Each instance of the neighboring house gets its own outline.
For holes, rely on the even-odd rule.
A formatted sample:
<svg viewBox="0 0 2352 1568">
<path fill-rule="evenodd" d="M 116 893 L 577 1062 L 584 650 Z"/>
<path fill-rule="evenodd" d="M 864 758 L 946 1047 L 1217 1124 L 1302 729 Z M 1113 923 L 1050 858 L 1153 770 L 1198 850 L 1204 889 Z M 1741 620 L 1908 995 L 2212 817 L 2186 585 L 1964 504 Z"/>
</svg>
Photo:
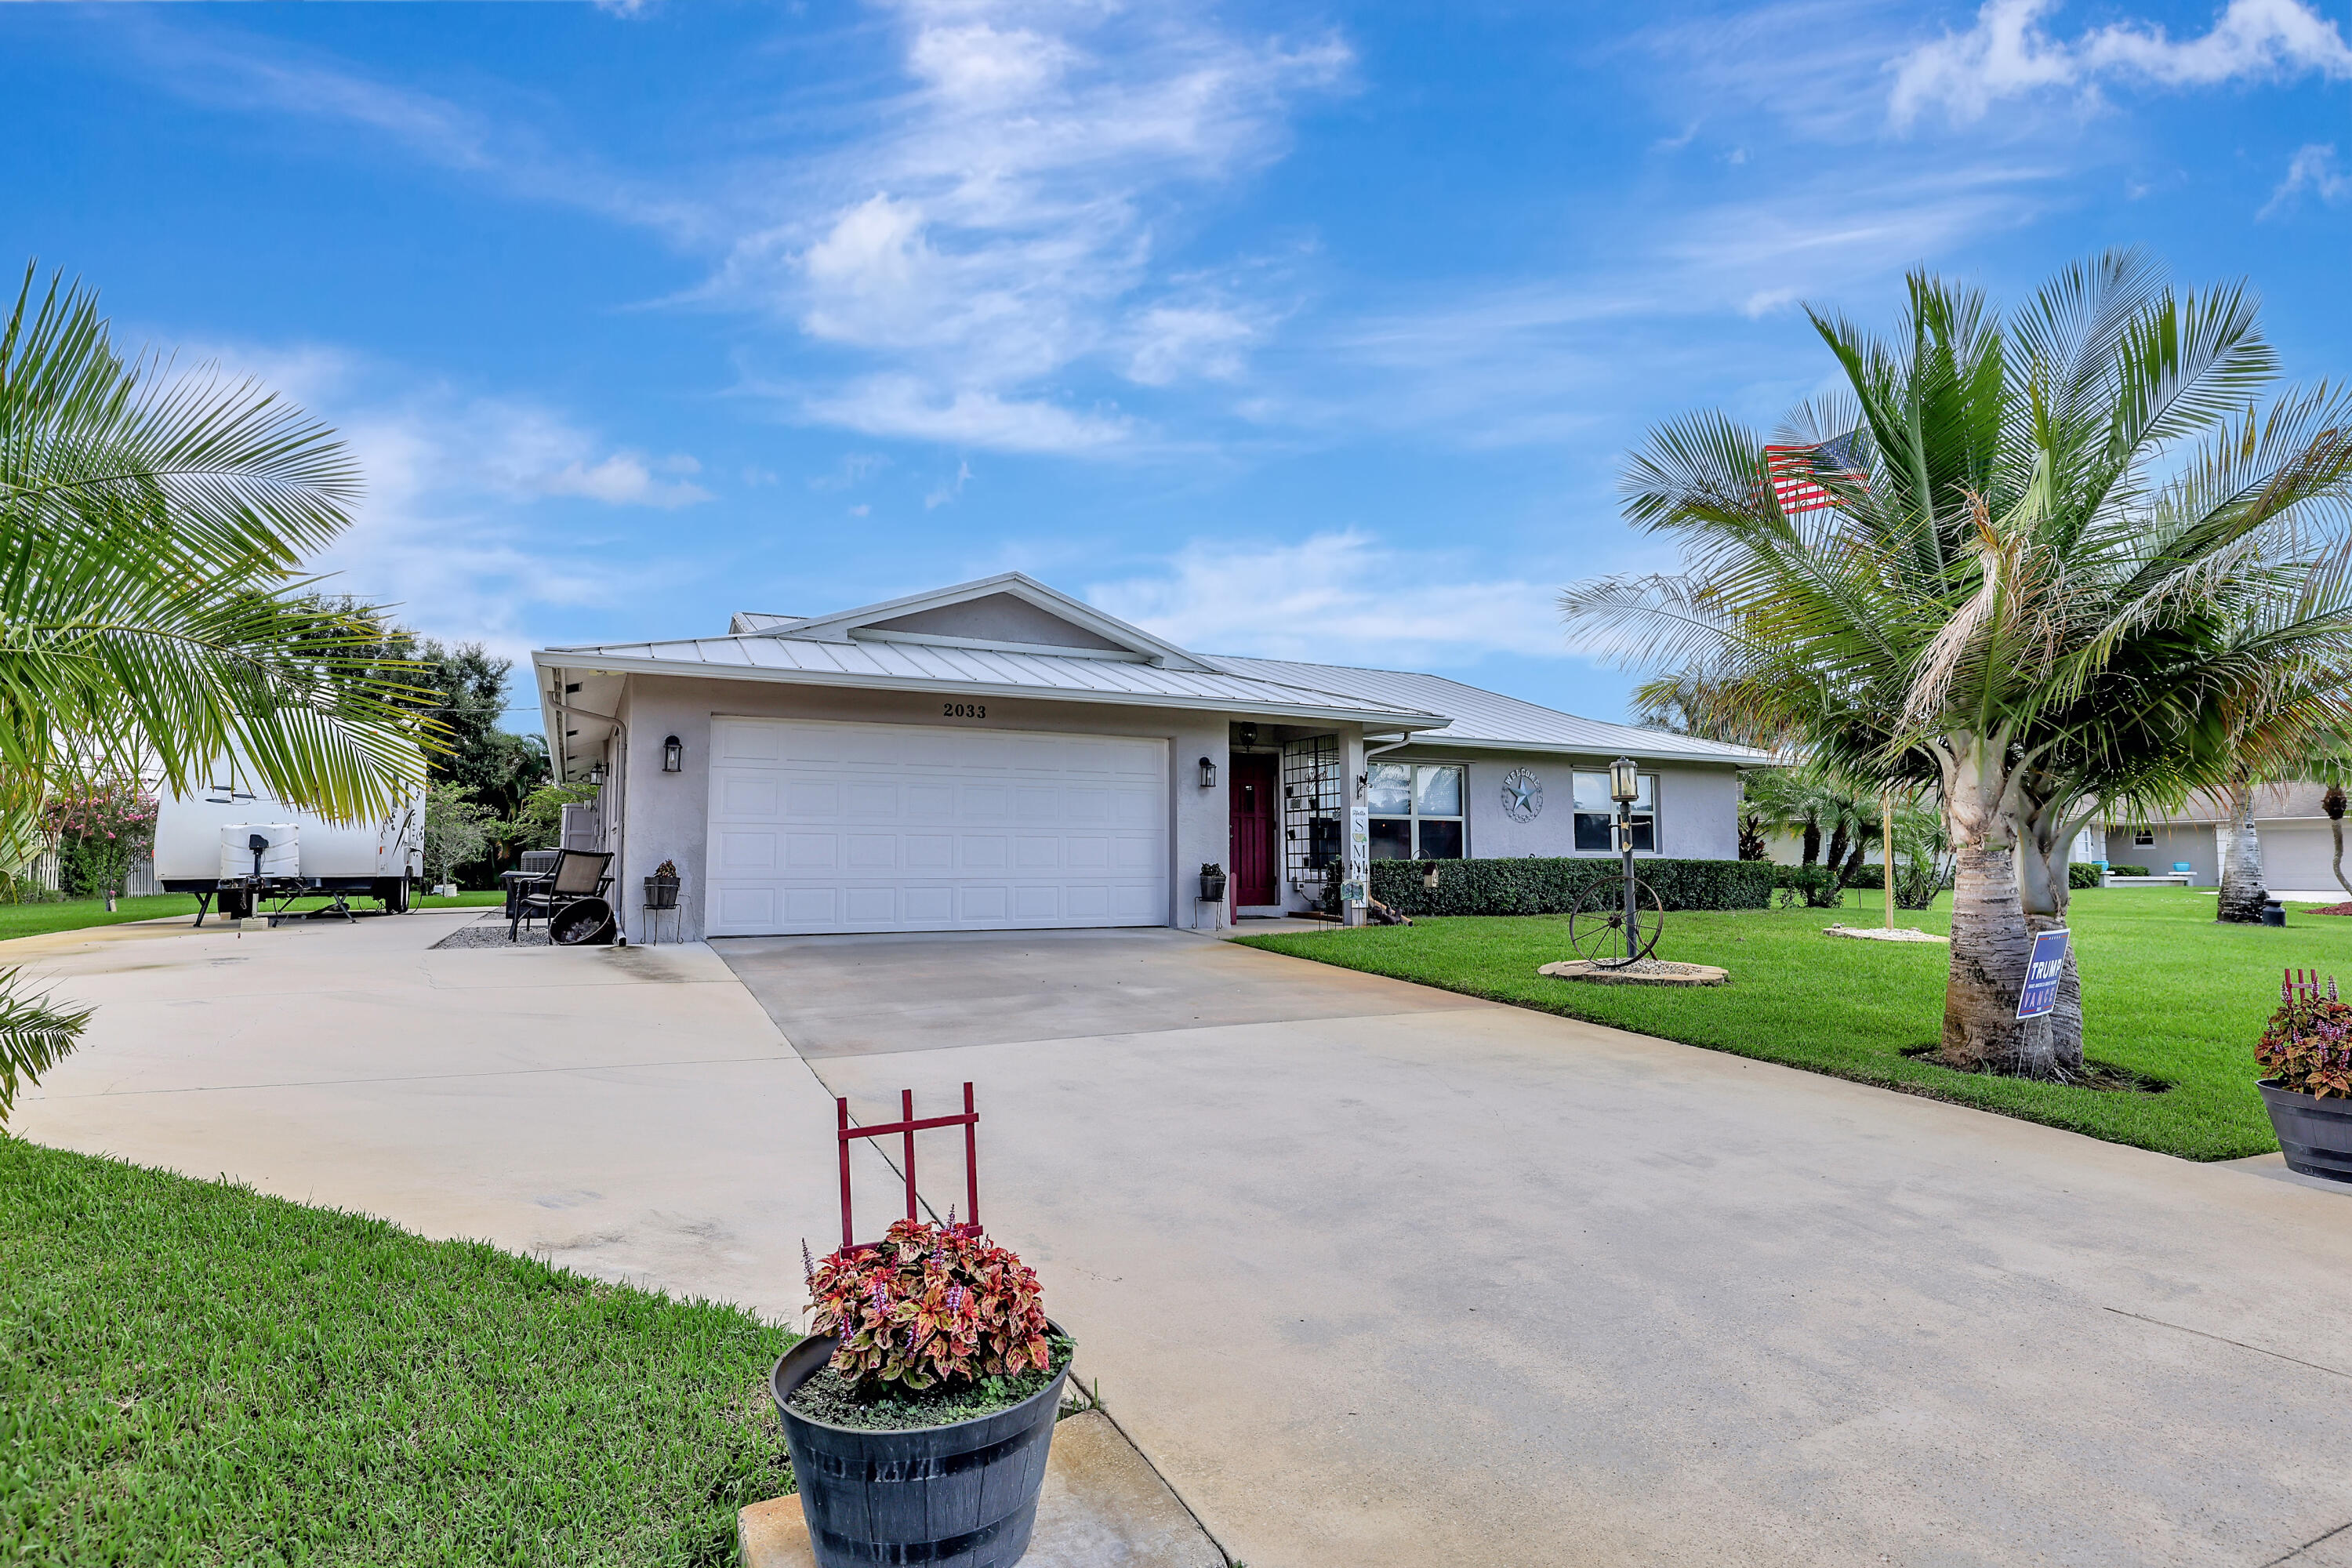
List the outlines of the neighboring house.
<svg viewBox="0 0 2352 1568">
<path fill-rule="evenodd" d="M 625 929 L 636 933 L 643 878 L 669 859 L 683 876 L 683 936 L 1194 924 L 1315 908 L 1331 877 L 1361 882 L 1368 858 L 1608 855 L 1607 763 L 1623 754 L 1643 763 L 1636 848 L 1679 858 L 1734 858 L 1738 769 L 1770 760 L 1745 748 L 1575 717 L 1434 676 L 1190 652 L 1015 573 L 819 617 L 739 613 L 725 637 L 545 649 L 532 655 L 551 757 L 562 779 L 604 783 L 593 831 L 615 855 L 616 903 Z M 1197 897 L 1203 863 L 1229 869 L 1227 909 L 1203 909 Z"/>
<path fill-rule="evenodd" d="M 2265 886 L 2278 890 L 2321 891 L 2338 888 L 2332 868 L 2333 848 L 2330 824 L 2321 805 L 2325 784 L 2297 783 L 2259 786 L 2256 791 L 2254 818 Z M 2179 810 L 2142 820 L 2110 821 L 2105 833 L 2107 863 L 2141 866 L 2157 874 L 2187 865 L 2194 886 L 2218 886 L 2221 838 L 2227 830 L 2227 800 L 2209 791 L 2192 795 Z"/>
</svg>

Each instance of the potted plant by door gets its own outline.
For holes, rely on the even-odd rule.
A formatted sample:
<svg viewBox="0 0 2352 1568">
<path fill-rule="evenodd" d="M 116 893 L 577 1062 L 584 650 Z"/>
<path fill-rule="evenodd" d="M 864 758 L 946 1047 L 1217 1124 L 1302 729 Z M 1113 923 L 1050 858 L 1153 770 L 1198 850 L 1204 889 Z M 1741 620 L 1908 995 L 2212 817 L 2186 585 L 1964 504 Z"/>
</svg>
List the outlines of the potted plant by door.
<svg viewBox="0 0 2352 1568">
<path fill-rule="evenodd" d="M 1028 1544 L 1073 1342 L 1045 1317 L 1035 1276 L 1013 1252 L 990 1243 L 977 1226 L 898 1220 L 881 1244 L 843 1247 L 809 1272 L 814 1332 L 777 1361 L 771 1375 L 814 1555 L 822 1568 L 897 1563 L 997 1568 L 1015 1563 Z"/>
<path fill-rule="evenodd" d="M 1213 863 L 1203 863 L 1200 874 L 1200 897 L 1203 901 L 1220 903 L 1225 900 L 1227 885 L 1227 874 L 1221 865 Z"/>
<path fill-rule="evenodd" d="M 2290 973 L 2282 983 L 2282 1003 L 2272 1017 L 2256 1049 L 2257 1061 L 2269 1074 L 2257 1083 L 2290 1170 L 2305 1174 L 2352 1184 L 2352 1007 L 2338 1000 L 2334 979 L 2328 978 L 2323 995 L 2316 975 Z"/>
<path fill-rule="evenodd" d="M 667 859 L 656 868 L 656 872 L 645 879 L 645 908 L 649 910 L 668 910 L 676 909 L 680 881 L 674 861 Z"/>
</svg>

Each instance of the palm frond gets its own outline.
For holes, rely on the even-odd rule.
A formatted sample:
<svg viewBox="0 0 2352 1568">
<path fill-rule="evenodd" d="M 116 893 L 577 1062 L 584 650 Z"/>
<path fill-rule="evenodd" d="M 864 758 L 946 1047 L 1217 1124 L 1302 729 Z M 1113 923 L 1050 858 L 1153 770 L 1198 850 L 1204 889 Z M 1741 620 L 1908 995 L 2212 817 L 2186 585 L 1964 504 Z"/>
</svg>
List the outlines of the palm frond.
<svg viewBox="0 0 2352 1568">
<path fill-rule="evenodd" d="M 37 1085 L 41 1076 L 74 1048 L 93 1015 L 89 1010 L 56 1006 L 47 994 L 27 995 L 20 986 L 20 968 L 0 971 L 0 1124 L 5 1124 L 21 1089 Z"/>
</svg>

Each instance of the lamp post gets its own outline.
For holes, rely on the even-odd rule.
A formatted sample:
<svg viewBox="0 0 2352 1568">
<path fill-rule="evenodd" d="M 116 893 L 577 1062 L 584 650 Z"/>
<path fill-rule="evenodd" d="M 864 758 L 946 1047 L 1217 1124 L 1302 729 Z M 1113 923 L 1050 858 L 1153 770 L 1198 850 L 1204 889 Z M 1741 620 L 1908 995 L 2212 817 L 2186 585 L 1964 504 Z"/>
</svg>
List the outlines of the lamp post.
<svg viewBox="0 0 2352 1568">
<path fill-rule="evenodd" d="M 1622 756 L 1610 765 L 1610 795 L 1617 805 L 1616 835 L 1622 866 L 1626 963 L 1631 964 L 1638 956 L 1637 909 L 1631 808 L 1640 791 L 1635 762 Z"/>
</svg>

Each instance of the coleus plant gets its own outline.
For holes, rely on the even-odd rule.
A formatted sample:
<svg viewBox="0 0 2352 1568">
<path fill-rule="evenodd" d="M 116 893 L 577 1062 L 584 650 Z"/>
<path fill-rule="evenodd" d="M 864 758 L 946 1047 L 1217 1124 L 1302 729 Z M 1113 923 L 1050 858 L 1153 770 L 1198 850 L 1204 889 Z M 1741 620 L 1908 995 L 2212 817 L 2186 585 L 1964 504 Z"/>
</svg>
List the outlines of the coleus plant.
<svg viewBox="0 0 2352 1568">
<path fill-rule="evenodd" d="M 888 1385 L 909 1392 L 1051 1367 L 1037 1276 L 1013 1251 L 989 1242 L 977 1225 L 940 1225 L 903 1218 L 892 1225 L 883 1243 L 842 1248 L 810 1269 L 814 1331 L 841 1336 L 830 1367 L 863 1393 Z"/>
<path fill-rule="evenodd" d="M 2257 1062 L 2281 1088 L 2323 1098 L 2331 1095 L 2352 1098 L 2352 1007 L 2338 1000 L 2333 976 L 2327 981 L 2325 997 L 2315 984 L 2299 984 L 2291 974 L 2282 983 L 2282 1004 L 2272 1016 L 2256 1048 Z"/>
</svg>

